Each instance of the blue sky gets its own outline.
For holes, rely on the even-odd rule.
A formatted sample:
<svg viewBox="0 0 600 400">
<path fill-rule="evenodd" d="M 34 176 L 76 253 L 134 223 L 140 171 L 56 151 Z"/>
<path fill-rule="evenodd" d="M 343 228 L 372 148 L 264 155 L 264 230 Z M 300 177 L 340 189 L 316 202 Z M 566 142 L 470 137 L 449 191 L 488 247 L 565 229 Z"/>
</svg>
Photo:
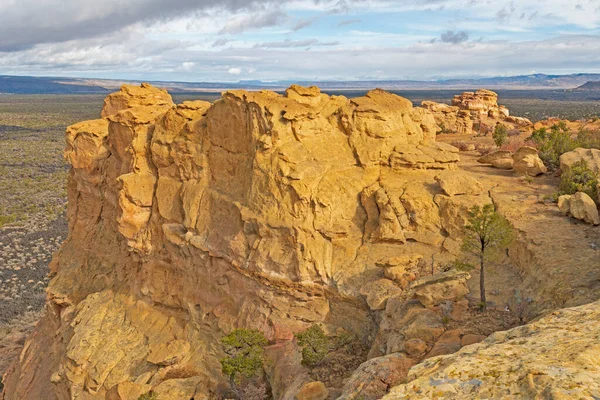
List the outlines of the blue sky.
<svg viewBox="0 0 600 400">
<path fill-rule="evenodd" d="M 564 74 L 582 72 L 600 72 L 600 0 L 531 0 L 509 1 L 475 0 L 298 0 L 288 1 L 250 0 L 127 0 L 0 0 L 0 74 L 158 80 L 203 81 L 272 80 L 298 79 L 315 80 L 417 79 L 422 80 L 459 77 L 502 76 L 536 73 Z"/>
</svg>

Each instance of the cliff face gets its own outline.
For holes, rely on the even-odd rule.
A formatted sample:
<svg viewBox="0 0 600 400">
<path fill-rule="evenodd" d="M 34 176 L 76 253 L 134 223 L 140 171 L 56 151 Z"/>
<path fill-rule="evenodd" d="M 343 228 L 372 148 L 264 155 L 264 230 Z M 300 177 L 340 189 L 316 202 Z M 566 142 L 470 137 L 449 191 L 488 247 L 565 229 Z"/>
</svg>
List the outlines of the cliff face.
<svg viewBox="0 0 600 400">
<path fill-rule="evenodd" d="M 235 327 L 258 328 L 273 342 L 284 342 L 317 321 L 355 333 L 367 344 L 375 330 L 371 309 L 383 309 L 386 297 L 419 277 L 416 272 L 384 279 L 384 267 L 396 266 L 391 256 L 416 253 L 426 257 L 446 245 L 450 260 L 461 223 L 457 205 L 448 196 L 439 207 L 434 198 L 435 169 L 454 169 L 459 159 L 456 148 L 435 141 L 435 120 L 427 110 L 412 107 L 410 101 L 376 89 L 356 99 L 321 94 L 317 88 L 290 87 L 284 97 L 272 92 L 228 92 L 214 104 L 198 101 L 175 105 L 167 93 L 144 84 L 140 87 L 126 86 L 106 99 L 101 119 L 79 123 L 67 129 L 65 157 L 72 165 L 68 186 L 69 236 L 52 260 L 46 314 L 5 378 L 4 399 L 134 399 L 151 388 L 162 398 L 213 398 L 224 381 L 220 374 L 218 339 Z"/>
</svg>

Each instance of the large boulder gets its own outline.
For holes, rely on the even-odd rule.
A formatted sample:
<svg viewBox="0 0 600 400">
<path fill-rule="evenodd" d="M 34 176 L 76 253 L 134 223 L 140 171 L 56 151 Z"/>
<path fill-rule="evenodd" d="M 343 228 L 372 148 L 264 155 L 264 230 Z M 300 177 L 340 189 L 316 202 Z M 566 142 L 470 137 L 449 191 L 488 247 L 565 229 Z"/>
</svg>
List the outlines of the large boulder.
<svg viewBox="0 0 600 400">
<path fill-rule="evenodd" d="M 477 161 L 480 163 L 485 164 L 489 164 L 496 168 L 501 169 L 509 170 L 513 168 L 514 161 L 511 152 L 506 150 L 499 150 L 487 154 L 481 157 Z"/>
<path fill-rule="evenodd" d="M 415 363 L 415 361 L 400 353 L 397 353 L 371 359 L 360 365 L 344 385 L 343 392 L 340 399 L 353 399 L 376 400 L 387 394 L 390 388 L 402 383 L 406 380 L 409 370 Z"/>
<path fill-rule="evenodd" d="M 600 149 L 590 149 L 578 148 L 570 152 L 565 153 L 560 156 L 560 168 L 563 173 L 567 172 L 571 169 L 572 165 L 582 161 L 585 161 L 588 167 L 593 171 L 598 174 L 600 174 Z"/>
<path fill-rule="evenodd" d="M 451 355 L 434 357 L 411 368 L 406 383 L 393 388 L 383 400 L 418 399 L 431 399 L 435 398 L 448 400 L 503 399 L 592 399 L 600 396 L 600 370 L 598 366 L 600 319 L 600 301 L 584 306 L 556 311 L 528 325 L 493 334 L 482 342 L 466 347 Z"/>
<path fill-rule="evenodd" d="M 600 218 L 596 204 L 585 192 L 578 192 L 573 195 L 564 195 L 559 197 L 558 204 L 560 211 L 580 220 L 593 225 L 600 225 Z"/>
<path fill-rule="evenodd" d="M 543 162 L 540 158 L 536 149 L 528 146 L 525 146 L 518 149 L 513 155 L 513 168 L 515 172 L 521 175 L 532 176 L 536 176 L 547 172 L 547 169 Z"/>
</svg>

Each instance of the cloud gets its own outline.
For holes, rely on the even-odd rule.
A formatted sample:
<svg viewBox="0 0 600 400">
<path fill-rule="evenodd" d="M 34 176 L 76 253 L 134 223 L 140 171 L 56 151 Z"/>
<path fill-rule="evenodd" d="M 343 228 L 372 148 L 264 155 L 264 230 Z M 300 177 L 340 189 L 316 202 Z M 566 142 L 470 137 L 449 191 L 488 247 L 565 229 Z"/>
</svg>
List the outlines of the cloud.
<svg viewBox="0 0 600 400">
<path fill-rule="evenodd" d="M 230 68 L 229 70 L 228 68 L 228 73 L 232 75 L 240 75 L 242 71 L 242 69 L 240 68 Z"/>
<path fill-rule="evenodd" d="M 348 25 L 357 24 L 361 22 L 361 20 L 359 19 L 350 19 L 348 20 L 344 20 L 338 23 L 338 27 L 346 26 Z"/>
<path fill-rule="evenodd" d="M 307 19 L 298 21 L 292 28 L 293 31 L 298 31 L 300 30 L 308 27 L 315 23 L 317 19 L 315 18 L 311 18 L 313 19 Z"/>
<path fill-rule="evenodd" d="M 451 31 L 449 30 L 441 34 L 440 38 L 441 42 L 445 43 L 449 43 L 456 44 L 464 42 L 468 40 L 469 36 L 468 32 L 462 31 Z"/>
<path fill-rule="evenodd" d="M 30 0 L 4 1 L 0 2 L 0 51 L 8 52 L 22 50 L 41 43 L 55 43 L 110 34 L 139 23 L 150 23 L 170 20 L 189 14 L 221 11 L 226 12 L 251 12 L 256 9 L 271 4 L 271 0 L 179 0 L 175 1 L 153 0 L 129 0 L 125 2 L 121 0 Z M 236 32 L 241 29 L 229 28 Z M 255 26 L 261 24 L 256 20 Z"/>
<path fill-rule="evenodd" d="M 238 17 L 227 22 L 227 23 L 220 32 L 222 34 L 226 33 L 229 34 L 238 34 L 251 29 L 263 28 L 265 27 L 274 26 L 286 20 L 289 16 L 284 12 L 278 9 L 264 12 L 258 12 Z"/>
<path fill-rule="evenodd" d="M 276 42 L 266 42 L 255 44 L 253 48 L 293 48 L 313 46 L 334 46 L 339 44 L 339 42 L 322 42 L 316 39 L 294 40 L 285 39 L 287 40 Z"/>
<path fill-rule="evenodd" d="M 230 42 L 231 42 L 231 40 L 226 38 L 220 38 L 213 42 L 212 46 L 213 48 L 217 47 L 221 47 L 224 46 Z"/>
</svg>

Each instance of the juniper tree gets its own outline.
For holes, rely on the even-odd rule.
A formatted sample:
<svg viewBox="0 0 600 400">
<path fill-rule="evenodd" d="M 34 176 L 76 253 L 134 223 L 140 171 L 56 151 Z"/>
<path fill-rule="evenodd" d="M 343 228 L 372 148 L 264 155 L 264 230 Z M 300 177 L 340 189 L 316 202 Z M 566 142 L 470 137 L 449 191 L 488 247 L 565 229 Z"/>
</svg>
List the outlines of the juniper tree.
<svg viewBox="0 0 600 400">
<path fill-rule="evenodd" d="M 221 340 L 226 357 L 220 360 L 222 367 L 222 372 L 229 377 L 232 388 L 237 392 L 237 386 L 240 382 L 242 378 L 249 378 L 258 375 L 262 372 L 264 357 L 264 347 L 268 344 L 267 340 L 259 330 L 237 329 L 226 336 Z"/>
<path fill-rule="evenodd" d="M 478 258 L 480 274 L 480 302 L 482 309 L 486 309 L 485 278 L 485 269 L 488 262 L 492 260 L 503 250 L 507 248 L 514 238 L 514 233 L 512 227 L 505 217 L 496 212 L 493 204 L 487 204 L 482 207 L 475 205 L 469 210 L 467 222 L 465 226 L 465 233 L 462 245 L 462 250 L 472 254 Z"/>
</svg>

